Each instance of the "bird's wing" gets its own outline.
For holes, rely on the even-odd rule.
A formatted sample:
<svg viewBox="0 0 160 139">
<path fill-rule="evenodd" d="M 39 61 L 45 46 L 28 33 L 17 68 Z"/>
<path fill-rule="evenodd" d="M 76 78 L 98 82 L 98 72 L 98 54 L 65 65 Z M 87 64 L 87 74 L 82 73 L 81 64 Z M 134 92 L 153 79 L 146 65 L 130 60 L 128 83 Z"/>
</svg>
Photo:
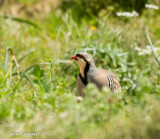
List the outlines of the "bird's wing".
<svg viewBox="0 0 160 139">
<path fill-rule="evenodd" d="M 96 82 L 95 82 L 99 88 L 105 86 L 107 86 L 113 91 L 118 89 L 121 90 L 121 87 L 118 81 L 118 80 L 115 75 L 111 72 L 105 70 L 99 69 L 98 68 L 99 72 L 98 75 L 96 77 Z"/>
<path fill-rule="evenodd" d="M 115 90 L 121 88 L 119 83 L 117 79 L 113 78 L 112 76 L 106 75 L 107 80 L 108 82 L 108 86 L 111 90 Z"/>
</svg>

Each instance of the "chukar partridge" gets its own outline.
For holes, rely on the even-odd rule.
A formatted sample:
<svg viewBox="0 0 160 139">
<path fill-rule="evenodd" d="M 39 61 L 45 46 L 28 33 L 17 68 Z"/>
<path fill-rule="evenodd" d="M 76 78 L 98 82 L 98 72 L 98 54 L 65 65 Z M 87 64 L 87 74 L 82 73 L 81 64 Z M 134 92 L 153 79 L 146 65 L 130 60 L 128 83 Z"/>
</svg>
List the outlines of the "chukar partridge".
<svg viewBox="0 0 160 139">
<path fill-rule="evenodd" d="M 77 87 L 77 91 L 80 96 L 84 96 L 83 91 L 83 90 L 86 86 L 88 83 L 92 83 L 96 85 L 99 90 L 103 89 L 101 88 L 105 86 L 106 86 L 110 88 L 112 92 L 115 92 L 115 90 L 120 90 L 121 92 L 121 87 L 119 83 L 117 78 L 116 77 L 113 73 L 106 70 L 100 69 L 96 67 L 94 60 L 91 55 L 85 52 L 79 52 L 79 53 L 71 57 L 71 59 L 77 60 L 76 61 L 80 69 L 80 72 L 78 76 L 76 87 Z"/>
</svg>

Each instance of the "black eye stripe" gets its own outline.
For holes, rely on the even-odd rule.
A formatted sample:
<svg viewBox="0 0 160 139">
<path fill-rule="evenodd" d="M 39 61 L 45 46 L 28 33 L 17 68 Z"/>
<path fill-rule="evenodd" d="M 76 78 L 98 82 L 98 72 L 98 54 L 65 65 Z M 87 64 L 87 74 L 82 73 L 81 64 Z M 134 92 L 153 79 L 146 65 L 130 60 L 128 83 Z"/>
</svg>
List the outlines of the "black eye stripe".
<svg viewBox="0 0 160 139">
<path fill-rule="evenodd" d="M 84 58 L 84 57 L 80 55 L 79 58 Z"/>
<path fill-rule="evenodd" d="M 78 58 L 83 58 L 84 60 L 85 57 L 79 54 L 76 54 L 76 56 L 80 57 Z"/>
<path fill-rule="evenodd" d="M 76 54 L 76 56 L 82 59 L 87 63 L 88 63 L 88 62 L 84 56 L 79 54 Z"/>
</svg>

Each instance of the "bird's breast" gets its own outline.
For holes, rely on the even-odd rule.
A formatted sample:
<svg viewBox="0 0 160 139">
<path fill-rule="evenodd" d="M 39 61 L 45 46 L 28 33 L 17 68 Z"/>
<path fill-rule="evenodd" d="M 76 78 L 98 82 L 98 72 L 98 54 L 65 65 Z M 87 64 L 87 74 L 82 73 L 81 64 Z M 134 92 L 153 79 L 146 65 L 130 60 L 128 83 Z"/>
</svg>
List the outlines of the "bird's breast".
<svg viewBox="0 0 160 139">
<path fill-rule="evenodd" d="M 88 76 L 87 80 L 88 78 L 88 83 L 91 83 L 95 84 L 98 89 L 101 89 L 102 87 L 101 81 L 100 83 L 98 79 L 97 80 L 98 72 L 96 72 L 94 73 L 86 75 Z"/>
</svg>

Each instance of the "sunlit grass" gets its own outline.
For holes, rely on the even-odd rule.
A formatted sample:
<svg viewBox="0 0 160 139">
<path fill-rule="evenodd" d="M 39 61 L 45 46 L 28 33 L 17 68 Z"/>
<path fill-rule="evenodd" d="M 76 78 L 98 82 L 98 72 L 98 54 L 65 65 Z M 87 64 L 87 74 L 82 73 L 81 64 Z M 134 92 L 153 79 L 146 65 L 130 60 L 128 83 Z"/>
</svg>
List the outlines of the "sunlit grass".
<svg viewBox="0 0 160 139">
<path fill-rule="evenodd" d="M 146 34 L 146 27 L 148 23 L 148 32 L 153 45 L 159 48 L 159 25 L 160 19 L 156 12 L 151 12 L 145 11 L 141 16 L 129 19 L 125 17 L 104 16 L 100 18 L 95 18 L 77 23 L 74 19 L 71 14 L 67 13 L 60 17 L 54 10 L 42 17 L 36 14 L 31 18 L 26 14 L 22 20 L 16 20 L 5 18 L 1 18 L 0 29 L 0 94 L 0 135 L 3 138 L 9 138 L 9 132 L 40 132 L 40 137 L 45 138 L 49 137 L 56 138 L 148 138 L 157 138 L 160 136 L 159 121 L 160 114 L 159 110 L 160 104 L 159 94 L 160 90 L 160 76 L 159 67 L 152 53 L 147 53 L 147 55 L 139 55 L 138 53 L 146 49 L 149 44 Z M 86 96 L 81 103 L 77 103 L 75 99 L 76 90 L 75 85 L 76 80 L 79 70 L 76 64 L 70 61 L 70 56 L 80 51 L 86 51 L 94 57 L 97 66 L 112 71 L 119 79 L 123 90 L 122 94 L 111 95 L 108 89 L 104 89 L 100 93 L 94 86 L 90 85 L 86 90 Z M 31 21 L 41 29 L 39 29 L 30 22 L 24 21 Z M 159 52 L 157 51 L 157 57 L 159 57 Z"/>
</svg>

